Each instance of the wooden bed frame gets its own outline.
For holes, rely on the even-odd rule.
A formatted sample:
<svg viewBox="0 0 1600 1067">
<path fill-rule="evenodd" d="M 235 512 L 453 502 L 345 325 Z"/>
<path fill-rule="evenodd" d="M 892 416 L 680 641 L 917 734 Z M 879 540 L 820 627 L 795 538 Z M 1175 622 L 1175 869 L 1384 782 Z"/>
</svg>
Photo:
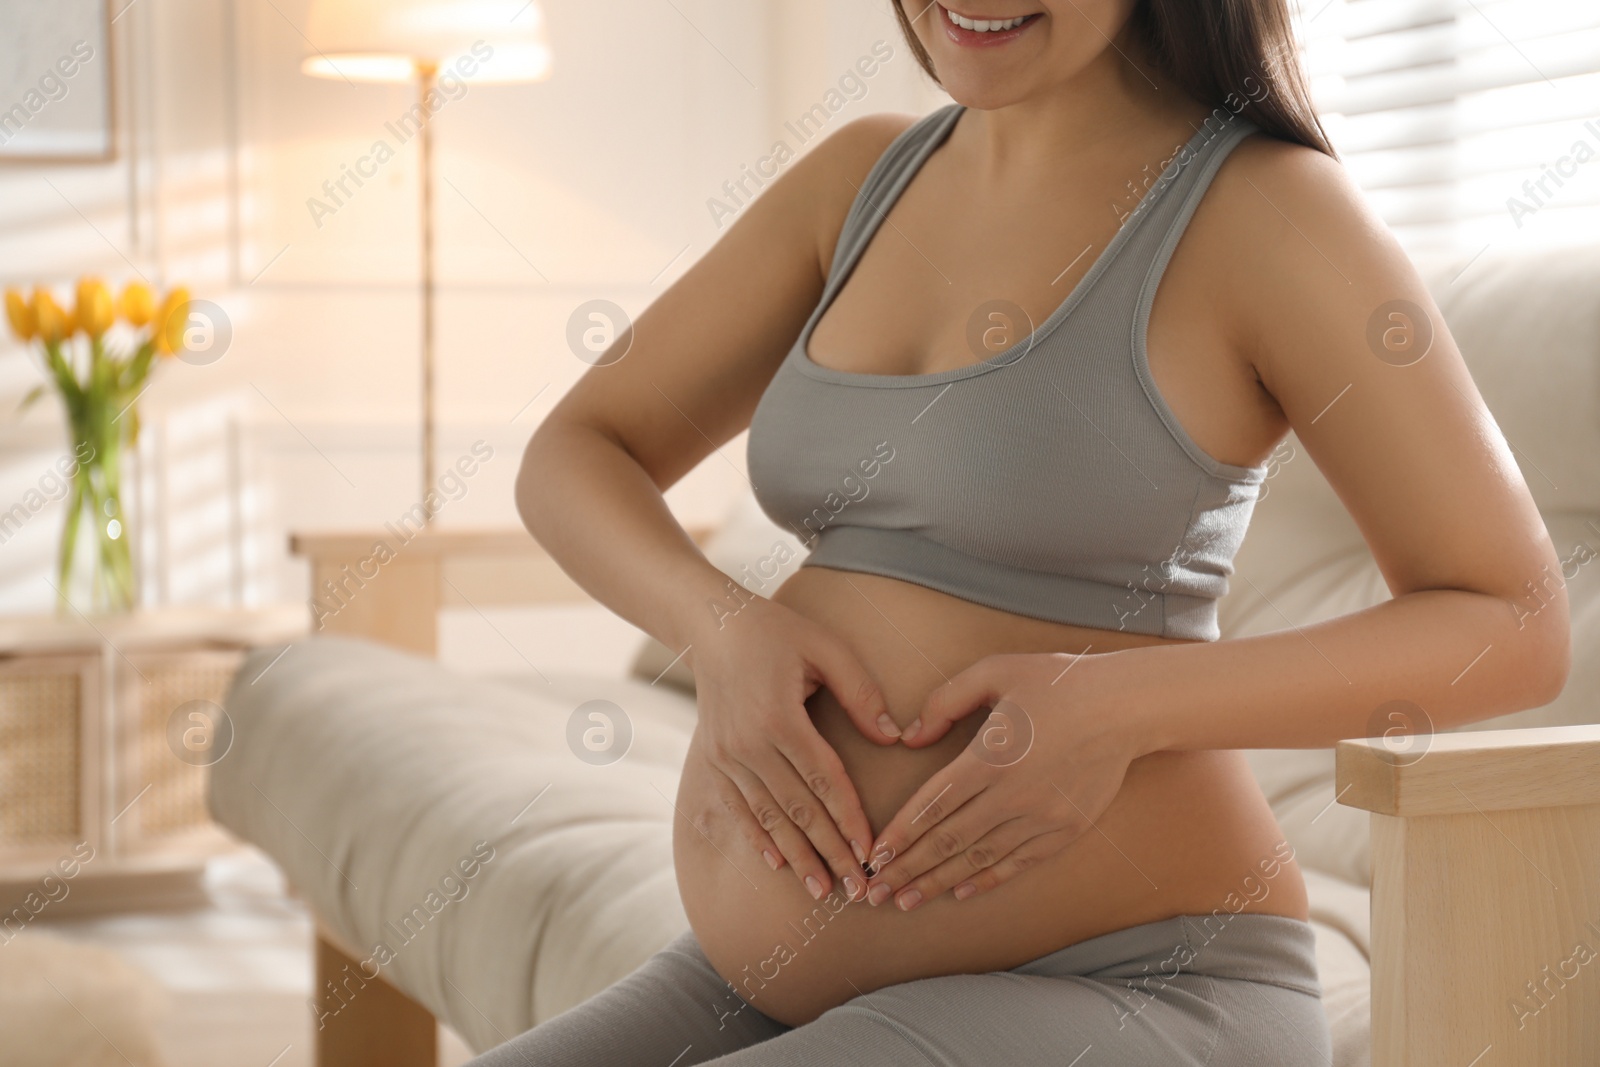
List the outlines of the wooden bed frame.
<svg viewBox="0 0 1600 1067">
<path fill-rule="evenodd" d="M 1372 1067 L 1568 1067 L 1600 1063 L 1600 726 L 1444 734 L 1434 737 L 1422 758 L 1389 752 L 1380 739 L 1341 740 L 1336 749 L 1338 801 L 1372 812 Z M 314 590 L 346 589 L 345 604 L 322 621 L 324 630 L 375 639 L 422 655 L 436 656 L 438 609 L 577 602 L 589 599 L 523 531 L 460 532 L 429 530 L 406 541 L 370 580 L 374 542 L 396 542 L 390 533 L 291 537 L 291 551 L 310 560 Z M 381 978 L 317 1033 L 318 1067 L 437 1067 L 437 1025 L 430 1012 Z M 317 989 L 363 956 L 317 923 Z"/>
</svg>

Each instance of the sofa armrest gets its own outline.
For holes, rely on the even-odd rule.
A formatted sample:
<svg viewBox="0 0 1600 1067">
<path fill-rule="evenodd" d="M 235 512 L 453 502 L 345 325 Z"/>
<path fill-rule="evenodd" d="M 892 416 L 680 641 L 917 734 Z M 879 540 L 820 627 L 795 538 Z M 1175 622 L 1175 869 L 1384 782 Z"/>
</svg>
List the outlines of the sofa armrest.
<svg viewBox="0 0 1600 1067">
<path fill-rule="evenodd" d="M 1340 741 L 1335 752 L 1339 802 L 1372 812 L 1372 1067 L 1464 1067 L 1468 1065 L 1600 1063 L 1600 725 L 1537 729 L 1463 732 L 1432 736 L 1423 752 L 1392 752 L 1380 737 Z"/>
<path fill-rule="evenodd" d="M 290 552 L 310 562 L 312 630 L 358 637 L 434 658 L 438 651 L 438 612 L 445 607 L 485 608 L 588 601 L 589 597 L 523 529 L 485 530 L 413 529 L 389 523 L 383 530 L 290 535 Z M 321 919 L 317 921 L 315 990 L 341 1007 L 317 1012 L 315 1063 L 322 1067 L 432 1067 L 436 1063 L 433 1020 L 425 1008 L 380 975 L 368 978 L 356 962 L 362 955 L 339 943 Z M 703 545 L 711 529 L 690 528 L 690 537 Z"/>
</svg>

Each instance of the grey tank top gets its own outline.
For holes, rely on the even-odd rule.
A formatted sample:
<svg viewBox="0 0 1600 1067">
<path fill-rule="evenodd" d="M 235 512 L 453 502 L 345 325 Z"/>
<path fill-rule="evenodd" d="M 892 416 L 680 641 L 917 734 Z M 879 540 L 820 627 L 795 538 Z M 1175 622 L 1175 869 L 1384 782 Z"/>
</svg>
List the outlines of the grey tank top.
<svg viewBox="0 0 1600 1067">
<path fill-rule="evenodd" d="M 898 197 L 965 110 L 951 104 L 917 121 L 893 141 L 869 173 L 845 219 L 823 295 L 757 405 L 748 435 L 748 471 L 760 507 L 811 549 L 802 565 L 890 576 L 1023 616 L 1104 629 L 1199 640 L 1218 639 L 1217 608 L 1268 468 L 1224 464 L 1203 451 L 1187 434 L 1157 390 L 1146 361 L 1146 329 L 1157 284 L 1193 212 L 1225 156 L 1256 127 L 1240 115 L 1209 119 L 1155 180 L 1066 300 L 1028 335 L 987 359 L 950 370 L 912 375 L 863 374 L 821 367 L 806 354 L 809 337 Z"/>
</svg>

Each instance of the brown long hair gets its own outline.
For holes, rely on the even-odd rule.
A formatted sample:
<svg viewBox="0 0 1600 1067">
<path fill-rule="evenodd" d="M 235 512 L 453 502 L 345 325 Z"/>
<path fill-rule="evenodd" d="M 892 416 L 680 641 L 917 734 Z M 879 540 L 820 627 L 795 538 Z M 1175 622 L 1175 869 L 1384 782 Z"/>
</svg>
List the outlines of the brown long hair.
<svg viewBox="0 0 1600 1067">
<path fill-rule="evenodd" d="M 1138 0 L 1129 22 L 1150 61 L 1183 91 L 1203 103 L 1242 114 L 1269 135 L 1321 151 L 1337 159 L 1337 155 L 1315 111 L 1284 0 Z M 914 31 L 902 0 L 890 0 L 907 42 L 920 67 L 938 84 L 931 60 Z"/>
</svg>

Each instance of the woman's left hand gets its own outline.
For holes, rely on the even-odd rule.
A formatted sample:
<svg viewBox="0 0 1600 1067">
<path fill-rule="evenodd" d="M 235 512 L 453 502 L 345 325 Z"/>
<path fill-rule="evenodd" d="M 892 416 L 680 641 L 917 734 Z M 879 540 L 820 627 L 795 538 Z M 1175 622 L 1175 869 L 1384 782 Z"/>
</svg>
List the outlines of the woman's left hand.
<svg viewBox="0 0 1600 1067">
<path fill-rule="evenodd" d="M 957 721 L 978 710 L 994 707 L 970 744 L 913 795 L 878 836 L 870 855 L 869 901 L 876 906 L 891 898 L 905 911 L 952 888 L 958 900 L 987 891 L 1059 851 L 1090 829 L 1118 793 L 1130 762 L 1143 753 L 1127 727 L 1130 658 L 1121 655 L 1009 654 L 986 657 L 931 693 L 918 720 L 904 730 L 901 743 L 920 748 L 936 742 Z"/>
</svg>

